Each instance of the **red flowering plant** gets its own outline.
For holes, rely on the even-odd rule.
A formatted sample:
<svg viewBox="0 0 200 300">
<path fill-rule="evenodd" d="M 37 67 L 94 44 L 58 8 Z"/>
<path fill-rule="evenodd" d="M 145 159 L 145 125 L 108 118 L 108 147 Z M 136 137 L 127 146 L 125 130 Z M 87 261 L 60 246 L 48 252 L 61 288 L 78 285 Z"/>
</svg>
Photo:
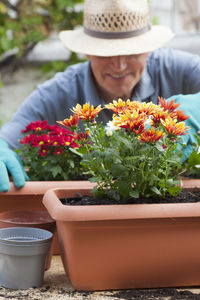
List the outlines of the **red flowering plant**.
<svg viewBox="0 0 200 300">
<path fill-rule="evenodd" d="M 119 99 L 108 104 L 103 107 L 99 106 L 95 108 L 91 105 L 87 103 L 82 106 L 78 104 L 71 111 L 75 114 L 68 119 L 57 122 L 71 130 L 76 134 L 78 129 L 78 119 L 82 121 L 85 125 L 84 143 L 81 147 L 72 149 L 72 151 L 81 157 L 81 164 L 84 168 L 86 174 L 91 176 L 89 180 L 97 184 L 93 190 L 95 197 L 104 197 L 123 202 L 130 198 L 151 197 L 153 196 L 162 197 L 168 193 L 172 195 L 177 195 L 180 191 L 180 187 L 178 184 L 178 176 L 181 171 L 181 154 L 177 147 L 177 143 L 181 142 L 181 136 L 187 134 L 187 128 L 184 121 L 188 118 L 183 112 L 177 109 L 179 105 L 173 101 L 169 102 L 162 98 L 159 98 L 159 104 L 147 103 L 141 103 L 137 101 L 123 101 Z M 104 109 L 110 109 L 113 113 L 112 120 L 105 126 L 101 123 L 96 122 L 97 115 Z M 72 121 L 72 120 L 76 120 L 76 127 Z"/>
<path fill-rule="evenodd" d="M 80 158 L 72 152 L 71 153 L 70 148 L 78 148 L 77 139 L 75 133 L 57 125 L 49 125 L 46 120 L 42 121 L 34 121 L 29 124 L 22 132 L 24 136 L 19 142 L 24 146 L 20 149 L 16 150 L 21 157 L 23 164 L 27 169 L 28 174 L 31 180 L 67 180 L 80 179 L 81 177 Z"/>
</svg>

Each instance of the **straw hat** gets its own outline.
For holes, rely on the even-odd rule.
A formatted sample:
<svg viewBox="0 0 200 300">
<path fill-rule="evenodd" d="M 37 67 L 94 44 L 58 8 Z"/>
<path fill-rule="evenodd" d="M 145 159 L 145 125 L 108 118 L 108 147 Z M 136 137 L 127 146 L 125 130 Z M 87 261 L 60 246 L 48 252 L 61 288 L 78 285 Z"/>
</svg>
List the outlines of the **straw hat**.
<svg viewBox="0 0 200 300">
<path fill-rule="evenodd" d="M 84 21 L 83 28 L 80 29 L 64 31 L 60 32 L 59 37 L 65 46 L 74 52 L 99 56 L 111 56 L 136 54 L 148 52 L 156 49 L 162 46 L 170 40 L 174 35 L 168 27 L 157 25 L 151 26 L 150 23 L 149 8 L 147 0 L 85 0 L 84 9 Z"/>
</svg>

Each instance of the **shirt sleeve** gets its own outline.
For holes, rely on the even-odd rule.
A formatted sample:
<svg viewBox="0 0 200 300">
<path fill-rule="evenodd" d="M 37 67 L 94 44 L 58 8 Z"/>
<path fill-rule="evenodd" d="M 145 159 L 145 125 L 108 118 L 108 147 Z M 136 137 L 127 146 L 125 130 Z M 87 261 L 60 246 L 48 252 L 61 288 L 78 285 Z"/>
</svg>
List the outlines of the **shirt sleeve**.
<svg viewBox="0 0 200 300">
<path fill-rule="evenodd" d="M 200 56 L 191 54 L 190 53 L 186 53 L 182 51 L 178 51 L 178 55 L 176 57 L 176 61 L 177 67 L 175 71 L 176 77 L 181 76 L 183 80 L 179 79 L 179 82 L 182 82 L 182 94 L 193 94 L 200 91 Z"/>
<path fill-rule="evenodd" d="M 151 76 L 152 82 L 156 90 L 156 94 L 163 97 L 168 98 L 174 95 L 179 94 L 192 94 L 196 93 L 200 91 L 200 57 L 183 51 L 171 49 L 160 49 L 152 53 L 150 60 L 149 69 Z"/>
</svg>

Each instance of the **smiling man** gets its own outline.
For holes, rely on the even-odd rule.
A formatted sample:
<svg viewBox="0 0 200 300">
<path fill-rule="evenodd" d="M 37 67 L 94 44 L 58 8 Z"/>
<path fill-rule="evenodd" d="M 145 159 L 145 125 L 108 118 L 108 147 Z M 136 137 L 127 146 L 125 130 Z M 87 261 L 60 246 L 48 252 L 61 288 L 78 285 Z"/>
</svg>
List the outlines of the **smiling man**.
<svg viewBox="0 0 200 300">
<path fill-rule="evenodd" d="M 131 98 L 134 88 L 140 80 L 146 64 L 146 59 L 149 55 L 149 53 L 145 53 L 141 54 L 129 55 L 114 56 L 110 57 L 106 57 L 87 55 L 90 60 L 91 64 L 91 69 L 95 78 L 97 88 L 101 96 L 105 102 L 109 102 L 112 99 L 120 98 L 124 100 Z"/>
<path fill-rule="evenodd" d="M 179 94 L 175 98 L 182 103 L 182 109 L 193 117 L 190 126 L 198 130 L 199 126 L 198 115 L 200 100 L 200 94 L 194 95 L 200 91 L 200 57 L 187 53 L 175 50 L 162 48 L 174 35 L 168 27 L 157 25 L 151 25 L 147 0 L 85 0 L 84 11 L 84 21 L 83 28 L 63 31 L 59 35 L 63 44 L 72 51 L 85 54 L 89 58 L 87 62 L 71 66 L 48 81 L 40 85 L 22 104 L 9 122 L 3 126 L 0 132 L 0 191 L 5 192 L 10 189 L 8 171 L 9 171 L 17 187 L 22 187 L 25 183 L 26 176 L 18 156 L 11 150 L 20 147 L 18 142 L 21 137 L 21 131 L 33 120 L 47 120 L 49 124 L 55 124 L 57 120 L 62 120 L 70 117 L 70 109 L 78 103 L 83 104 L 88 101 L 95 106 L 101 105 L 119 98 L 158 103 L 158 95 L 167 98 Z M 107 123 L 111 117 L 108 111 L 104 110 L 98 120 Z M 193 94 L 185 97 L 181 94 Z"/>
</svg>

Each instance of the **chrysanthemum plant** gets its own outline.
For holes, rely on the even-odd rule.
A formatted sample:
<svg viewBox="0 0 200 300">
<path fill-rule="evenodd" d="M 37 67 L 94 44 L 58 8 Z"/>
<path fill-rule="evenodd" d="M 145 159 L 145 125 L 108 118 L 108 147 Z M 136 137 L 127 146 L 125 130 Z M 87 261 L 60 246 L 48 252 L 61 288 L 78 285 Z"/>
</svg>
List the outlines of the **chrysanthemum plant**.
<svg viewBox="0 0 200 300">
<path fill-rule="evenodd" d="M 23 145 L 22 149 L 16 150 L 20 156 L 29 176 L 31 181 L 40 180 L 69 180 L 80 179 L 81 177 L 80 158 L 69 149 L 78 147 L 77 141 L 78 137 L 72 132 L 58 125 L 49 125 L 46 120 L 43 121 L 32 121 L 22 132 L 24 136 L 19 142 Z"/>
<path fill-rule="evenodd" d="M 177 178 L 181 169 L 181 153 L 177 149 L 177 143 L 181 141 L 181 135 L 186 134 L 187 128 L 184 121 L 188 118 L 181 111 L 176 109 L 180 104 L 175 104 L 173 100 L 169 103 L 162 98 L 159 98 L 159 106 L 152 103 L 140 103 L 136 101 L 123 101 L 120 99 L 108 104 L 103 107 L 99 106 L 95 108 L 91 104 L 87 103 L 82 106 L 78 104 L 71 111 L 75 114 L 68 119 L 57 122 L 73 130 L 76 135 L 78 131 L 79 120 L 83 121 L 85 128 L 85 132 L 81 134 L 83 138 L 78 148 L 71 150 L 81 157 L 81 164 L 84 168 L 86 174 L 90 175 L 90 181 L 97 183 L 93 191 L 95 197 L 104 197 L 123 202 L 130 198 L 149 197 L 155 196 L 159 197 L 163 197 L 168 193 L 175 195 L 180 192 L 179 182 Z M 98 115 L 104 109 L 110 109 L 113 113 L 112 120 L 104 127 L 102 123 L 97 123 L 96 119 Z"/>
</svg>

